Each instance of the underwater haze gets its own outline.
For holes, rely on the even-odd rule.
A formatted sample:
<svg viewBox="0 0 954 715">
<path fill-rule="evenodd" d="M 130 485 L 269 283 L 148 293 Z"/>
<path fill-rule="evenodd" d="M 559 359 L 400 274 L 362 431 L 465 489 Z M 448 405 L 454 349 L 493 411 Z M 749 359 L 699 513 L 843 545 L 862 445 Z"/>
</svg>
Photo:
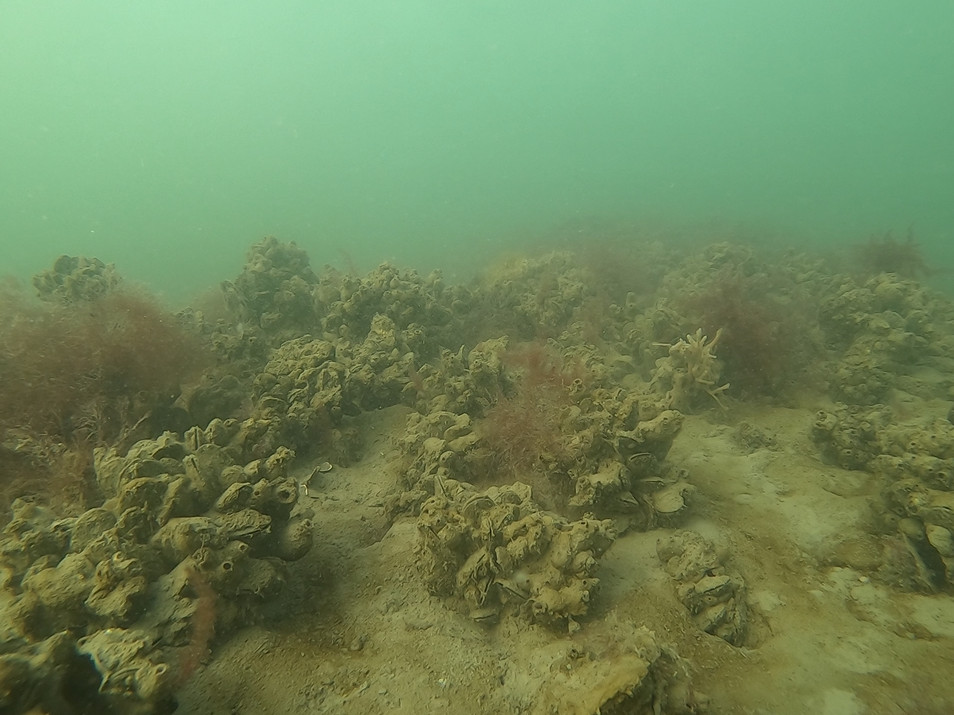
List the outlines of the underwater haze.
<svg viewBox="0 0 954 715">
<path fill-rule="evenodd" d="M 459 270 L 554 227 L 612 220 L 672 225 L 743 224 L 783 242 L 851 244 L 888 231 L 901 238 L 911 229 L 932 265 L 954 264 L 954 42 L 954 3 L 943 0 L 913 2 L 808 0 L 796 3 L 735 0 L 712 4 L 644 0 L 580 2 L 470 2 L 334 0 L 287 2 L 69 2 L 6 0 L 0 5 L 0 270 L 27 279 L 62 254 L 94 256 L 117 265 L 120 273 L 177 299 L 236 274 L 249 244 L 268 234 L 304 246 L 314 263 L 366 268 L 386 258 L 402 266 Z"/>
</svg>

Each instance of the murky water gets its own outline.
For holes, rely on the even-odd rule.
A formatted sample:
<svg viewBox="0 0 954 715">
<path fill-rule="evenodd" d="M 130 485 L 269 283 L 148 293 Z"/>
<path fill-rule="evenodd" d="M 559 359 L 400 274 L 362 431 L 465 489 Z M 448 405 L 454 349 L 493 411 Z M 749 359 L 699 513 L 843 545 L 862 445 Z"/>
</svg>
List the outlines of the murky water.
<svg viewBox="0 0 954 715">
<path fill-rule="evenodd" d="M 719 223 L 783 243 L 854 242 L 890 230 L 902 237 L 910 226 L 933 261 L 954 264 L 950 187 L 954 182 L 953 7 L 947 2 L 833 4 L 814 0 L 791 6 L 739 0 L 708 8 L 669 2 L 383 3 L 364 0 L 254 4 L 176 2 L 52 4 L 10 0 L 0 10 L 0 232 L 4 270 L 26 278 L 62 254 L 96 256 L 171 296 L 194 292 L 236 273 L 249 243 L 270 234 L 306 247 L 315 263 L 368 268 L 389 257 L 404 265 L 462 270 L 491 253 L 573 222 L 610 219 L 679 226 Z"/>
</svg>

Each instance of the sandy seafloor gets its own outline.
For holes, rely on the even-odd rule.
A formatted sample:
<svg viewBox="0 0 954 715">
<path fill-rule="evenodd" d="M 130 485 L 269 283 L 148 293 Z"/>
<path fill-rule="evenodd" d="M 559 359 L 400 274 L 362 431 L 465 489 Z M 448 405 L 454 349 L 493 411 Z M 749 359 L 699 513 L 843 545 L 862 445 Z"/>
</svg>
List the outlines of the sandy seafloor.
<svg viewBox="0 0 954 715">
<path fill-rule="evenodd" d="M 445 484 L 435 476 L 415 477 L 409 463 L 423 458 L 410 437 L 413 414 L 450 406 L 441 391 L 451 383 L 440 366 L 456 365 L 450 353 L 414 356 L 401 341 L 378 366 L 403 388 L 377 406 L 334 421 L 362 439 L 354 459 L 336 460 L 334 451 L 298 442 L 288 476 L 304 484 L 294 513 L 307 513 L 313 525 L 313 546 L 302 558 L 288 563 L 285 587 L 242 628 L 215 635 L 203 663 L 177 689 L 178 712 L 199 715 L 225 713 L 644 713 L 657 712 L 873 714 L 954 712 L 953 510 L 954 428 L 950 419 L 954 388 L 952 302 L 908 277 L 882 272 L 850 273 L 802 256 L 776 265 L 744 247 L 720 244 L 684 254 L 661 251 L 660 276 L 649 291 L 602 294 L 586 284 L 600 266 L 559 254 L 513 261 L 470 291 L 482 321 L 462 353 L 508 334 L 511 347 L 544 342 L 557 356 L 561 396 L 577 355 L 589 361 L 578 412 L 596 408 L 600 395 L 631 393 L 648 416 L 679 407 L 685 415 L 668 451 L 660 451 L 659 483 L 686 482 L 685 506 L 638 521 L 595 500 L 560 517 L 570 520 L 592 513 L 615 522 L 618 535 L 586 574 L 599 580 L 581 614 L 546 624 L 505 598 L 492 619 L 460 596 L 428 588 L 421 509 Z M 720 389 L 734 363 L 721 364 L 723 342 L 700 364 L 678 362 L 669 347 L 690 339 L 707 307 L 678 298 L 682 290 L 751 306 L 758 300 L 800 328 L 770 334 L 797 341 L 788 357 L 765 347 L 770 359 L 787 361 L 775 380 L 745 373 L 737 351 L 734 367 L 743 385 Z M 736 644 L 704 631 L 680 598 L 681 591 L 656 552 L 660 542 L 687 529 L 713 544 L 720 567 L 745 585 L 733 595 L 745 610 Z M 429 288 L 416 276 L 390 268 L 366 278 L 331 276 L 332 302 L 318 282 L 269 283 L 274 293 L 302 291 L 333 314 L 379 280 L 412 306 Z M 249 326 L 262 291 L 247 293 L 242 315 L 226 315 L 205 333 L 222 337 L 250 374 L 264 369 L 241 345 L 250 335 L 269 336 Z M 542 447 L 540 455 L 469 489 L 484 490 L 530 476 L 574 438 L 570 431 Z M 488 400 L 516 404 L 528 364 L 525 352 L 496 366 L 497 377 L 511 371 L 510 395 L 488 393 Z M 582 477 L 619 460 L 609 442 L 576 457 Z M 669 669 L 641 674 L 633 637 L 666 654 Z M 462 473 L 444 473 L 463 482 L 473 444 L 496 447 L 486 426 L 462 452 Z M 231 417 L 267 414 L 260 388 Z M 269 270 L 253 248 L 245 272 L 247 288 Z M 340 344 L 339 357 L 356 376 L 359 351 Z M 644 509 L 654 501 L 635 476 L 628 480 Z M 381 334 L 414 331 L 397 316 Z M 289 341 L 308 333 L 291 321 L 283 324 Z M 493 405 L 484 402 L 474 421 L 493 419 Z M 286 249 L 273 242 L 260 244 L 283 259 Z M 388 298 L 372 311 L 397 315 Z M 549 507 L 561 513 L 560 497 L 549 494 Z M 533 318 L 550 334 L 533 336 Z M 298 399 L 287 393 L 288 415 Z M 266 356 L 280 354 L 276 340 Z"/>
<path fill-rule="evenodd" d="M 405 408 L 395 407 L 365 416 L 365 425 L 375 436 L 362 463 L 332 471 L 314 499 L 318 546 L 297 567 L 310 576 L 283 618 L 238 633 L 215 649 L 214 658 L 180 693 L 183 713 L 327 713 L 518 713 L 530 711 L 538 688 L 574 649 L 599 648 L 621 620 L 647 627 L 688 662 L 694 688 L 712 713 L 945 713 L 954 701 L 954 601 L 948 596 L 903 592 L 873 582 L 862 570 L 832 565 L 832 545 L 868 533 L 865 525 L 878 490 L 875 477 L 822 464 L 808 435 L 814 409 L 736 406 L 728 412 L 689 417 L 668 459 L 689 469 L 698 492 L 683 526 L 699 531 L 730 553 L 731 564 L 745 576 L 755 617 L 753 644 L 736 648 L 692 625 L 654 551 L 660 530 L 623 535 L 604 554 L 599 573 L 602 589 L 581 631 L 569 638 L 512 619 L 490 628 L 478 625 L 427 593 L 415 568 L 416 527 L 414 518 L 401 518 L 389 528 L 383 516 L 384 498 L 394 486 L 397 456 L 391 438 L 403 429 Z M 735 443 L 732 424 L 742 419 L 761 425 L 776 441 L 775 447 L 748 452 Z M 947 408 L 939 403 L 909 405 L 920 410 Z"/>
</svg>

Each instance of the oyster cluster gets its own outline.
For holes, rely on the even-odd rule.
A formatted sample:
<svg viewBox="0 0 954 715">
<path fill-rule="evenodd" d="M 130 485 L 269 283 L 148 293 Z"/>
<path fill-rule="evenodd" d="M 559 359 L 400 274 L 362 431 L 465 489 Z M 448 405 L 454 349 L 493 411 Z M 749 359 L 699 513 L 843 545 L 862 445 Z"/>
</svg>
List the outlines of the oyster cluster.
<svg viewBox="0 0 954 715">
<path fill-rule="evenodd" d="M 447 339 L 448 330 L 459 328 L 459 316 L 467 312 L 470 300 L 467 289 L 445 287 L 438 272 L 422 278 L 414 271 L 401 271 L 388 264 L 383 264 L 365 276 L 347 275 L 329 268 L 317 276 L 310 267 L 307 253 L 293 243 L 283 243 L 271 236 L 251 246 L 241 274 L 234 280 L 221 284 L 229 311 L 244 328 L 238 339 L 262 341 L 274 347 L 289 339 L 309 334 L 336 342 L 341 340 L 353 343 L 363 340 L 371 329 L 372 321 L 379 315 L 386 317 L 401 331 L 406 331 L 416 353 L 431 355 L 443 344 L 455 342 Z"/>
<path fill-rule="evenodd" d="M 873 405 L 884 402 L 889 390 L 898 385 L 908 366 L 920 362 L 931 353 L 936 341 L 935 323 L 949 307 L 943 305 L 915 281 L 903 279 L 893 274 L 880 274 L 859 285 L 848 277 L 820 303 L 819 321 L 829 343 L 838 353 L 829 385 L 829 390 L 833 398 L 844 403 L 858 405 Z"/>
<path fill-rule="evenodd" d="M 188 648 L 207 648 L 208 644 L 194 641 L 198 632 L 222 634 L 247 623 L 283 585 L 285 563 L 301 558 L 312 546 L 312 525 L 307 515 L 295 511 L 299 486 L 285 474 L 294 452 L 282 447 L 267 458 L 237 464 L 225 441 L 235 431 L 215 422 L 208 429 L 191 428 L 182 439 L 172 433 L 136 443 L 123 455 L 114 448 L 95 450 L 95 476 L 106 502 L 75 517 L 57 519 L 48 509 L 23 498 L 14 502 L 13 517 L 0 535 L 0 622 L 3 626 L 0 662 L 0 694 L 16 693 L 19 700 L 1 703 L 10 711 L 25 710 L 49 697 L 64 697 L 63 669 L 77 669 L 101 705 L 132 707 L 138 702 L 157 712 L 172 706 L 172 690 L 184 675 L 180 662 Z"/>
<path fill-rule="evenodd" d="M 241 424 L 243 448 L 249 456 L 266 455 L 281 445 L 303 450 L 321 443 L 327 454 L 340 464 L 354 461 L 359 449 L 358 435 L 342 427 L 343 418 L 356 416 L 362 412 L 398 404 L 415 366 L 416 355 L 407 344 L 405 337 L 390 318 L 379 314 L 372 319 L 368 333 L 359 344 L 341 340 L 332 341 L 307 335 L 287 340 L 272 351 L 270 359 L 253 379 L 252 391 L 255 401 L 251 416 Z"/>
<path fill-rule="evenodd" d="M 843 467 L 870 471 L 882 480 L 881 496 L 885 509 L 880 512 L 880 527 L 885 538 L 884 553 L 879 570 L 881 576 L 900 585 L 930 592 L 946 591 L 954 580 L 954 428 L 948 419 L 938 418 L 908 423 L 895 422 L 890 408 L 882 405 L 868 408 L 841 406 L 833 411 L 820 412 L 813 426 L 813 437 L 828 457 Z"/>
<path fill-rule="evenodd" d="M 645 529 L 669 523 L 686 509 L 692 489 L 683 472 L 668 468 L 663 461 L 683 422 L 682 414 L 674 410 L 664 410 L 651 419 L 639 420 L 636 400 L 621 394 L 614 397 L 601 390 L 567 413 L 560 427 L 560 455 L 541 454 L 539 468 L 545 470 L 556 511 L 570 516 L 591 513 L 625 522 L 625 527 Z M 505 479 L 508 474 L 495 442 L 480 431 L 482 418 L 442 409 L 422 413 L 411 413 L 401 445 L 407 459 L 403 489 L 396 511 L 415 508 L 435 492 L 435 480 L 450 479 L 475 483 Z"/>
<path fill-rule="evenodd" d="M 595 282 L 587 276 L 576 257 L 568 251 L 556 251 L 542 257 L 515 260 L 497 269 L 489 278 L 481 291 L 485 311 L 494 317 L 494 329 L 508 332 L 519 340 L 532 340 L 542 333 L 557 334 L 568 327 L 586 298 L 593 295 Z"/>
<path fill-rule="evenodd" d="M 677 410 L 658 410 L 653 399 L 643 400 L 640 394 L 602 387 L 595 378 L 589 384 L 557 377 L 526 400 L 521 397 L 522 378 L 508 367 L 508 340 L 503 338 L 482 342 L 465 355 L 462 351 L 442 354 L 442 370 L 427 374 L 400 444 L 406 459 L 401 490 L 391 505 L 392 513 L 418 512 L 422 568 L 432 592 L 464 604 L 474 618 L 493 622 L 506 612 L 561 630 L 574 630 L 587 608 L 598 581 L 595 575 L 598 560 L 620 530 L 676 524 L 686 511 L 693 490 L 684 473 L 668 468 L 664 461 L 684 419 Z M 508 419 L 548 419 L 546 440 L 530 463 L 508 461 L 509 449 L 528 446 L 521 436 L 515 443 L 489 422 L 502 416 Z M 508 412 L 498 413 L 494 407 L 509 399 Z M 536 425 L 514 425 L 531 434 Z M 601 365 L 592 361 L 593 375 L 600 375 Z"/>
<path fill-rule="evenodd" d="M 697 627 L 709 634 L 716 635 L 732 645 L 739 646 L 744 643 L 747 630 L 747 609 L 745 597 L 745 584 L 740 574 L 728 569 L 712 544 L 695 531 L 679 530 L 657 541 L 657 555 L 675 582 L 678 597 L 690 613 Z"/>
<path fill-rule="evenodd" d="M 53 267 L 34 276 L 31 282 L 42 300 L 64 303 L 77 303 L 90 302 L 107 294 L 120 284 L 121 279 L 113 264 L 106 264 L 98 259 L 79 256 L 61 255 L 54 263 Z"/>
<path fill-rule="evenodd" d="M 585 518 L 572 522 L 537 507 L 532 501 L 530 486 L 520 483 L 479 491 L 467 483 L 440 480 L 437 493 L 423 504 L 418 522 L 423 568 L 429 588 L 437 595 L 457 597 L 473 618 L 481 622 L 496 621 L 505 609 L 525 614 L 532 621 L 570 632 L 578 628 L 577 619 L 586 614 L 593 593 L 599 582 L 594 574 L 598 559 L 614 540 L 616 533 L 611 521 Z"/>
<path fill-rule="evenodd" d="M 228 307 L 237 318 L 250 329 L 267 333 L 284 335 L 288 329 L 298 329 L 298 333 L 306 331 L 314 316 L 312 293 L 318 279 L 310 268 L 308 254 L 293 243 L 283 243 L 271 236 L 251 246 L 242 273 L 233 281 L 225 281 L 221 287 Z"/>
</svg>

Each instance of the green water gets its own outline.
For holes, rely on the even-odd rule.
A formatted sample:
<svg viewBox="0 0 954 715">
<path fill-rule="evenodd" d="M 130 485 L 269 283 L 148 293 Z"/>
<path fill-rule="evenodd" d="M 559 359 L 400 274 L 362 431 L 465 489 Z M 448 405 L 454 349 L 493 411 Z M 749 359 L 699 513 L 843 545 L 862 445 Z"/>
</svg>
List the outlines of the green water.
<svg viewBox="0 0 954 715">
<path fill-rule="evenodd" d="M 269 233 L 307 248 L 314 263 L 368 267 L 385 258 L 413 267 L 461 271 L 494 253 L 567 222 L 622 220 L 654 225 L 743 225 L 781 242 L 855 242 L 892 228 L 899 237 L 911 226 L 932 264 L 954 263 L 954 4 L 947 0 L 900 3 L 881 0 L 729 1 L 712 3 L 633 0 L 609 2 L 313 0 L 305 2 L 53 2 L 1 0 L 0 10 L 0 272 L 26 277 L 50 265 L 59 253 L 91 255 L 116 264 L 122 274 L 178 297 L 237 274 L 248 244 Z"/>
</svg>

